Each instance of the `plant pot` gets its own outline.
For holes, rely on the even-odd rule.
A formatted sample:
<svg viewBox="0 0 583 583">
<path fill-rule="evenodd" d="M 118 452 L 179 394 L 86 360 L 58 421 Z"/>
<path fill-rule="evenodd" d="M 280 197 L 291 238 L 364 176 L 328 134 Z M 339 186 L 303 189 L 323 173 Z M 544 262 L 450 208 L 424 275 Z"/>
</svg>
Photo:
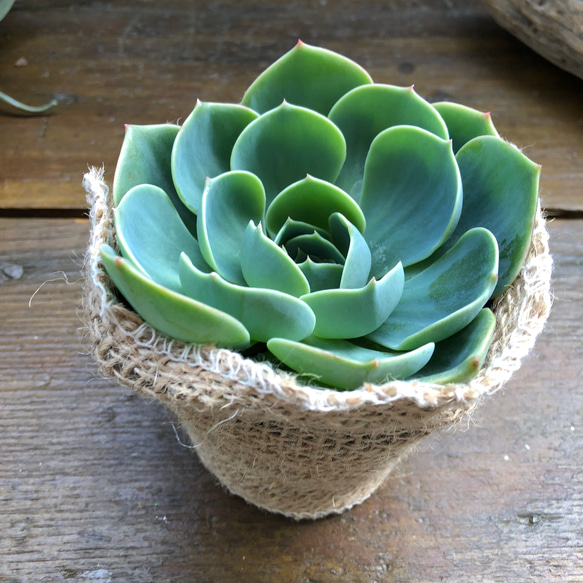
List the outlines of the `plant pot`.
<svg viewBox="0 0 583 583">
<path fill-rule="evenodd" d="M 243 358 L 240 354 L 208 345 L 193 345 L 173 340 L 155 331 L 121 300 L 102 265 L 98 249 L 104 242 L 116 247 L 111 197 L 101 171 L 93 169 L 84 179 L 91 209 L 91 237 L 86 259 L 85 315 L 95 358 L 104 373 L 140 394 L 164 402 L 176 414 L 203 464 L 231 492 L 264 509 L 298 519 L 313 518 L 341 512 L 367 499 L 386 479 L 395 466 L 429 433 L 451 427 L 469 414 L 484 397 L 500 389 L 516 371 L 542 329 L 550 310 L 550 278 L 552 261 L 548 249 L 548 235 L 540 207 L 537 211 L 531 244 L 520 273 L 512 286 L 495 302 L 496 330 L 485 364 L 472 382 L 445 386 L 414 381 L 397 381 L 378 386 L 366 384 L 357 390 L 345 392 L 300 385 L 294 375 L 278 371 L 270 365 Z"/>
</svg>

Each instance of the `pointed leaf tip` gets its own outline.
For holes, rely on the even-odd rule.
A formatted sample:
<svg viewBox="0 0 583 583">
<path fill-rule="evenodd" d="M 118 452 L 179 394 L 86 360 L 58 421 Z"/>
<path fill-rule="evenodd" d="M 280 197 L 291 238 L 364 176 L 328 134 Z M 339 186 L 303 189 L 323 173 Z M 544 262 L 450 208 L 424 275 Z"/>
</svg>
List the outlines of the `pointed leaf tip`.
<svg viewBox="0 0 583 583">
<path fill-rule="evenodd" d="M 104 267 L 120 292 L 143 319 L 163 334 L 180 340 L 202 344 L 212 343 L 218 346 L 237 349 L 248 347 L 250 339 L 248 331 L 240 322 L 227 314 L 202 303 L 170 290 L 156 283 L 146 276 L 131 262 L 120 258 L 114 250 L 107 245 L 102 245 L 100 252 Z"/>
<path fill-rule="evenodd" d="M 430 358 L 435 346 L 430 344 L 408 353 L 383 352 L 365 348 L 344 340 L 327 340 L 311 336 L 301 342 L 294 342 L 279 338 L 273 338 L 267 344 L 268 350 L 291 368 L 301 374 L 306 374 L 322 383 L 340 390 L 351 390 L 356 389 L 366 383 L 382 384 L 390 380 L 407 378 L 424 366 Z"/>
<path fill-rule="evenodd" d="M 364 69 L 349 59 L 332 51 L 307 44 L 300 40 L 294 47 L 264 71 L 251 85 L 243 97 L 242 103 L 262 114 L 276 107 L 284 96 L 292 104 L 306 107 L 326 116 L 334 104 L 342 95 L 356 87 L 373 81 Z"/>
</svg>

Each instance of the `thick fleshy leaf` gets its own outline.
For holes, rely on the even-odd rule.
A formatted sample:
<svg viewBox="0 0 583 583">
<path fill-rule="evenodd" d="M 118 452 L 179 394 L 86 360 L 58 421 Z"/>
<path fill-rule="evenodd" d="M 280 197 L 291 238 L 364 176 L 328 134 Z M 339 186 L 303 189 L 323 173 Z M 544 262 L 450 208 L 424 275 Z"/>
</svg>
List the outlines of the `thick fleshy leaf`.
<svg viewBox="0 0 583 583">
<path fill-rule="evenodd" d="M 499 278 L 493 296 L 499 295 L 512 283 L 519 271 L 530 242 L 533 221 L 537 206 L 540 173 L 541 167 L 530 160 L 514 146 L 496 137 L 485 136 L 476 138 L 467 143 L 456 155 L 462 178 L 464 191 L 464 201 L 462 213 L 457 227 L 450 240 L 446 241 L 445 249 L 449 248 L 469 229 L 476 226 L 485 227 L 492 232 L 498 241 L 500 253 Z"/>
<path fill-rule="evenodd" d="M 328 230 L 330 214 L 338 212 L 342 214 L 363 233 L 366 226 L 366 220 L 358 204 L 345 192 L 329 182 L 308 175 L 308 176 L 288 186 L 278 194 L 269 206 L 266 213 L 266 229 L 272 236 L 276 235 L 285 224 L 288 219 L 310 224 L 319 229 Z"/>
<path fill-rule="evenodd" d="M 111 247 L 102 244 L 101 255 L 104 266 L 117 288 L 138 314 L 147 322 L 163 334 L 182 341 L 202 344 L 211 343 L 221 347 L 240 349 L 247 347 L 250 342 L 249 333 L 241 323 L 230 315 L 168 289 L 154 282 L 136 269 L 133 264 L 117 255 Z"/>
<path fill-rule="evenodd" d="M 373 259 L 373 275 L 383 274 L 401 260 L 405 267 L 427 257 L 446 240 L 455 228 L 460 214 L 462 203 L 462 190 L 460 174 L 449 142 L 419 128 L 410 126 L 396 126 L 381 133 L 373 142 L 366 162 L 362 194 L 360 204 L 366 218 L 367 226 L 364 235 L 370 247 Z"/>
<path fill-rule="evenodd" d="M 374 278 L 364 287 L 357 289 L 331 289 L 314 292 L 300 298 L 312 308 L 316 316 L 316 323 L 313 334 L 322 338 L 348 339 L 366 335 L 375 330 L 382 324 L 397 305 L 403 292 L 404 278 L 403 266 L 399 263 L 379 281 Z"/>
<path fill-rule="evenodd" d="M 245 127 L 252 121 L 258 117 L 257 113 L 244 106 L 233 104 L 209 103 L 197 101 L 195 108 L 185 121 L 177 135 L 172 151 L 171 160 L 172 173 L 177 192 L 184 203 L 196 215 L 199 211 L 207 177 L 214 178 L 230 170 L 230 156 L 235 142 Z"/>
<path fill-rule="evenodd" d="M 414 376 L 422 381 L 440 384 L 455 383 L 465 383 L 472 379 L 478 372 L 484 361 L 492 339 L 496 323 L 496 319 L 491 310 L 484 308 L 471 323 L 456 334 L 436 344 L 435 351 L 429 363 Z"/>
<path fill-rule="evenodd" d="M 382 326 L 367 337 L 379 344 L 394 350 L 411 350 L 429 342 L 438 342 L 456 333 L 469 324 L 483 307 L 488 300 L 496 284 L 498 267 L 498 246 L 496 240 L 490 231 L 482 228 L 476 228 L 467 232 L 449 252 L 421 273 L 405 282 L 402 299 L 397 307 Z"/>
<path fill-rule="evenodd" d="M 439 102 L 432 105 L 439 113 L 445 122 L 449 131 L 449 135 L 453 142 L 453 150 L 456 154 L 460 148 L 466 143 L 472 139 L 479 136 L 489 135 L 498 137 L 498 133 L 493 124 L 489 113 L 484 113 L 466 106 L 451 102 Z"/>
<path fill-rule="evenodd" d="M 309 282 L 310 292 L 320 291 L 326 289 L 334 289 L 339 288 L 345 266 L 334 263 L 316 263 L 308 257 L 306 260 L 299 264 L 299 267 Z"/>
<path fill-rule="evenodd" d="M 268 289 L 252 288 L 231 284 L 216 273 L 206 274 L 197 269 L 183 253 L 179 270 L 183 288 L 187 294 L 204 303 L 226 312 L 241 322 L 248 330 L 252 340 L 265 342 L 271 338 L 280 336 L 294 340 L 300 340 L 311 334 L 315 323 L 315 317 L 312 311 L 304 302 L 290 295 Z"/>
<path fill-rule="evenodd" d="M 346 94 L 337 102 L 329 113 L 329 117 L 341 130 L 346 140 L 347 154 L 345 163 L 336 183 L 357 200 L 360 198 L 365 162 L 371 144 L 378 134 L 391 127 L 401 125 L 417 126 L 430 132 L 445 140 L 449 137 L 447 128 L 442 118 L 430 104 L 416 93 L 412 87 L 406 88 L 380 84 L 360 86 Z"/>
<path fill-rule="evenodd" d="M 265 70 L 252 84 L 244 95 L 242 103 L 260 113 L 264 113 L 276 107 L 284 100 L 314 110 L 325 116 L 340 97 L 355 87 L 373 82 L 367 72 L 354 62 L 332 51 L 308 45 L 299 41 L 296 46 Z"/>
<path fill-rule="evenodd" d="M 453 246 L 465 232 L 474 227 L 485 227 L 493 233 L 499 243 L 499 271 L 498 282 L 492 296 L 497 296 L 510 285 L 518 273 L 529 245 L 534 217 L 537 206 L 540 171 L 541 167 L 530 160 L 511 144 L 493 136 L 482 136 L 472 140 L 462 147 L 456 157 L 462 178 L 464 193 L 463 209 L 456 229 L 449 239 L 427 259 L 406 269 L 406 278 L 413 277 L 433 263 Z"/>
<path fill-rule="evenodd" d="M 369 278 L 371 263 L 371 255 L 370 250 L 363 236 L 357 228 L 340 213 L 333 213 L 329 219 L 330 231 L 333 243 L 345 257 L 343 272 L 339 287 L 344 289 L 359 288 L 365 285 Z"/>
<path fill-rule="evenodd" d="M 309 257 L 320 262 L 331 262 L 340 264 L 344 264 L 344 257 L 341 252 L 337 249 L 333 243 L 321 236 L 318 232 L 314 231 L 312 234 L 300 235 L 289 240 L 285 243 L 285 248 L 290 257 L 296 258 L 296 261 L 301 258 L 302 262 L 305 258 Z"/>
<path fill-rule="evenodd" d="M 250 172 L 235 171 L 223 174 L 213 179 L 208 179 L 202 198 L 197 227 L 201 252 L 209 265 L 229 281 L 245 285 L 245 280 L 241 271 L 240 258 L 241 248 L 246 228 L 250 221 L 258 223 L 262 219 L 265 207 L 265 194 L 260 180 Z"/>
<path fill-rule="evenodd" d="M 116 167 L 113 184 L 113 196 L 116 207 L 130 189 L 141 184 L 149 184 L 160 187 L 168 196 L 177 210 L 182 220 L 192 234 L 196 236 L 196 218 L 182 202 L 175 188 L 171 172 L 171 158 L 173 146 L 180 127 L 173 124 L 161 124 L 159 125 L 126 125 L 126 132 Z"/>
<path fill-rule="evenodd" d="M 255 174 L 260 178 L 264 185 L 268 206 L 280 191 L 309 174 L 332 183 L 336 179 L 344 161 L 346 150 L 344 138 L 338 128 L 325 117 L 311 110 L 285 103 L 261 116 L 246 127 L 237 140 L 232 150 L 231 165 L 232 170 L 246 170 Z"/>
<path fill-rule="evenodd" d="M 145 274 L 157 283 L 177 292 L 181 291 L 180 280 L 177 271 L 181 252 L 185 252 L 202 270 L 210 271 L 201 254 L 198 243 L 180 219 L 178 213 L 166 193 L 157 186 L 143 184 L 134 187 L 125 195 L 116 209 L 114 215 L 118 243 L 123 256 L 128 259 Z"/>
<path fill-rule="evenodd" d="M 264 235 L 260 223 L 257 227 L 251 220 L 243 237 L 240 260 L 242 272 L 246 282 L 250 287 L 271 289 L 289 294 L 296 297 L 309 293 L 310 289 L 308 281 L 300 269 L 285 251 L 270 239 Z"/>
<path fill-rule="evenodd" d="M 382 384 L 390 381 L 409 377 L 425 365 L 433 353 L 434 345 L 428 344 L 414 351 L 404 353 L 390 352 L 383 352 L 361 347 L 345 340 L 326 340 L 312 336 L 301 342 L 295 342 L 280 338 L 274 338 L 267 342 L 268 349 L 285 364 L 296 371 L 337 389 L 348 390 L 356 389 L 365 383 Z"/>
<path fill-rule="evenodd" d="M 273 241 L 278 245 L 284 245 L 289 240 L 300 235 L 312 234 L 315 231 L 325 238 L 329 238 L 328 230 L 321 229 L 305 222 L 295 220 L 288 217 L 283 225 L 277 233 Z"/>
</svg>

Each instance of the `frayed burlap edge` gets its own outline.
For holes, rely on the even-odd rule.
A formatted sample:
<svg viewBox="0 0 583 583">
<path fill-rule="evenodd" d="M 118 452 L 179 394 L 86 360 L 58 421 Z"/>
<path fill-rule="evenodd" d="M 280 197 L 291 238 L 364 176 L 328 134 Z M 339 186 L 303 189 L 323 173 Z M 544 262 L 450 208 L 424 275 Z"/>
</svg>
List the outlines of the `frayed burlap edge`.
<svg viewBox="0 0 583 583">
<path fill-rule="evenodd" d="M 422 438 L 433 431 L 450 427 L 470 412 L 483 396 L 499 390 L 519 367 L 546 322 L 551 307 L 550 280 L 552 265 L 545 222 L 539 207 L 536 217 L 531 245 L 518 278 L 496 303 L 496 330 L 486 362 L 474 380 L 466 384 L 437 385 L 415 381 L 393 381 L 380 386 L 366 384 L 357 390 L 346 392 L 311 387 L 298 382 L 294 376 L 242 357 L 238 353 L 205 345 L 194 345 L 172 340 L 155 331 L 121 302 L 100 260 L 99 249 L 104 242 L 116 247 L 111 195 L 103 179 L 103 170 L 93 168 L 83 179 L 90 206 L 91 235 L 85 261 L 86 277 L 84 314 L 95 357 L 103 373 L 143 395 L 165 402 L 180 420 L 203 464 L 232 492 L 262 508 L 296 518 L 315 518 L 343 511 L 364 500 L 382 484 L 392 469 Z"/>
</svg>

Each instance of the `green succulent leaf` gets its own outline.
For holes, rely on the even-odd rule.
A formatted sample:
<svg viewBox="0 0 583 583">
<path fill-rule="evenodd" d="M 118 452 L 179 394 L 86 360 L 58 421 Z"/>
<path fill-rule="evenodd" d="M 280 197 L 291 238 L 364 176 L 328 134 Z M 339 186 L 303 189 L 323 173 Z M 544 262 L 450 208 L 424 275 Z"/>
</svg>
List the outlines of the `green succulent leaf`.
<svg viewBox="0 0 583 583">
<path fill-rule="evenodd" d="M 185 293 L 202 302 L 229 314 L 241 322 L 248 330 L 252 340 L 264 342 L 273 337 L 283 337 L 299 341 L 311 334 L 315 323 L 315 316 L 309 307 L 302 301 L 292 296 L 270 289 L 252 288 L 231 284 L 216 273 L 206 274 L 196 268 L 184 253 L 180 263 L 180 276 Z"/>
<path fill-rule="evenodd" d="M 390 352 L 382 352 L 361 347 L 345 340 L 327 340 L 311 336 L 300 343 L 280 338 L 273 338 L 266 343 L 269 351 L 285 364 L 299 373 L 308 375 L 324 384 L 343 390 L 354 390 L 365 383 L 382 384 L 391 380 L 407 378 L 423 367 L 431 357 L 434 349 L 434 344 L 428 344 L 413 351 L 404 353 Z"/>
<path fill-rule="evenodd" d="M 450 249 L 467 230 L 479 226 L 487 228 L 495 235 L 499 245 L 499 273 L 498 282 L 493 292 L 493 298 L 504 292 L 518 274 L 530 242 L 533 221 L 537 206 L 540 171 L 541 167 L 528 159 L 517 148 L 501 139 L 491 136 L 481 136 L 472 140 L 462 147 L 456 157 L 461 174 L 464 192 L 463 208 L 457 227 L 451 237 L 427 259 L 406 269 L 406 277 L 410 278 L 425 269 Z"/>
<path fill-rule="evenodd" d="M 373 255 L 373 275 L 383 274 L 400 260 L 405 267 L 427 257 L 447 239 L 456 227 L 462 207 L 462 185 L 459 171 L 450 143 L 420 128 L 409 126 L 397 126 L 380 133 L 372 144 L 366 162 L 362 194 L 360 205 L 366 218 L 367 226 L 364 234 Z"/>
<path fill-rule="evenodd" d="M 207 263 L 230 282 L 246 285 L 241 268 L 241 247 L 249 221 L 258 222 L 262 219 L 265 208 L 265 194 L 260 180 L 250 172 L 234 171 L 225 173 L 213 179 L 208 179 L 202 198 L 197 227 L 201 251 Z"/>
<path fill-rule="evenodd" d="M 336 183 L 358 201 L 360 197 L 365 163 L 372 142 L 379 133 L 393 126 L 406 125 L 416 126 L 426 130 L 445 140 L 449 138 L 447 127 L 439 114 L 428 102 L 417 94 L 412 87 L 405 88 L 388 85 L 375 84 L 358 87 L 345 95 L 334 105 L 328 116 L 341 130 L 346 140 L 347 154 L 345 163 Z"/>
<path fill-rule="evenodd" d="M 318 263 L 308 258 L 298 265 L 298 266 L 308 280 L 310 288 L 310 292 L 315 292 L 327 289 L 334 289 L 339 287 L 344 271 L 344 266 L 336 263 Z"/>
<path fill-rule="evenodd" d="M 382 326 L 367 337 L 379 344 L 394 350 L 410 350 L 429 342 L 438 342 L 456 333 L 469 324 L 479 312 L 488 300 L 496 284 L 498 268 L 498 246 L 495 238 L 488 229 L 476 228 L 467 232 L 450 251 L 418 275 L 406 281 L 401 301 Z"/>
<path fill-rule="evenodd" d="M 299 41 L 296 46 L 268 68 L 255 80 L 244 95 L 242 103 L 261 114 L 276 107 L 284 100 L 294 104 L 311 109 L 323 115 L 327 115 L 334 103 L 343 95 L 355 87 L 373 82 L 367 72 L 354 62 L 329 50 L 309 45 Z"/>
<path fill-rule="evenodd" d="M 118 243 L 123 256 L 130 261 L 141 271 L 157 283 L 179 293 L 181 289 L 178 268 L 180 255 L 184 250 L 202 270 L 209 270 L 201 254 L 197 241 L 185 226 L 170 199 L 161 188 L 148 184 L 141 184 L 130 189 L 115 210 L 114 215 Z"/>
<path fill-rule="evenodd" d="M 316 316 L 316 323 L 313 334 L 322 338 L 341 339 L 355 338 L 366 335 L 375 330 L 385 321 L 398 303 L 403 292 L 404 278 L 403 266 L 399 263 L 379 281 L 374 278 L 364 287 L 357 289 L 331 289 L 314 292 L 301 297 L 304 302 L 310 306 Z"/>
<path fill-rule="evenodd" d="M 118 205 L 129 190 L 138 185 L 149 184 L 160 187 L 168 196 L 177 210 L 182 220 L 192 234 L 196 236 L 196 217 L 184 206 L 174 186 L 170 166 L 173 145 L 179 130 L 179 126 L 171 124 L 161 124 L 157 125 L 126 125 L 126 131 L 120 154 L 115 171 L 113 183 L 113 195 L 114 205 Z"/>
<path fill-rule="evenodd" d="M 298 266 L 283 249 L 270 239 L 264 235 L 260 224 L 256 226 L 251 220 L 245 232 L 242 244 L 241 258 L 241 267 L 244 279 L 249 287 L 271 289 L 289 294 L 296 297 L 309 293 L 310 287 L 307 279 Z"/>
<path fill-rule="evenodd" d="M 312 234 L 315 231 L 325 238 L 329 237 L 327 230 L 319 228 L 305 222 L 292 219 L 288 217 L 283 225 L 274 238 L 274 242 L 278 245 L 284 245 L 287 241 L 300 235 Z"/>
<path fill-rule="evenodd" d="M 101 245 L 101 256 L 104 266 L 117 288 L 137 313 L 152 326 L 162 333 L 178 340 L 201 344 L 211 343 L 221 347 L 240 349 L 246 348 L 250 342 L 249 333 L 239 321 L 227 314 L 202 303 L 170 290 L 154 282 L 136 269 L 132 263 L 116 254 L 109 245 Z"/>
<path fill-rule="evenodd" d="M 345 158 L 346 150 L 344 138 L 336 126 L 325 117 L 311 110 L 284 102 L 278 107 L 266 113 L 248 125 L 239 136 L 233 148 L 231 159 L 231 170 L 245 170 L 255 174 L 262 180 L 265 189 L 268 206 L 278 193 L 289 185 L 304 178 L 309 174 L 325 181 L 332 182 L 337 178 Z"/>
<path fill-rule="evenodd" d="M 498 133 L 493 124 L 489 113 L 484 113 L 466 106 L 451 102 L 439 102 L 432 105 L 439 113 L 445 122 L 449 131 L 449 135 L 453 142 L 453 150 L 456 154 L 459 149 L 469 141 L 475 137 L 488 135 L 498 137 Z"/>
<path fill-rule="evenodd" d="M 474 378 L 482 366 L 489 348 L 495 328 L 496 319 L 491 310 L 484 308 L 470 324 L 454 335 L 436 344 L 434 353 L 429 363 L 414 376 L 422 381 L 440 384 L 455 383 L 464 383 Z"/>
<path fill-rule="evenodd" d="M 312 225 L 317 229 L 325 230 L 329 228 L 329 216 L 336 212 L 342 213 L 360 232 L 364 232 L 366 225 L 364 214 L 356 202 L 345 192 L 329 182 L 308 175 L 308 176 L 288 186 L 278 194 L 269 206 L 266 215 L 266 229 L 272 236 L 276 235 L 289 219 Z"/>
<path fill-rule="evenodd" d="M 492 232 L 498 241 L 500 253 L 499 278 L 493 296 L 497 296 L 509 286 L 518 274 L 528 248 L 538 199 L 540 167 L 525 156 L 515 146 L 496 137 L 486 136 L 476 138 L 467 143 L 456 155 L 462 178 L 464 191 L 464 205 L 458 225 L 451 238 L 444 246 L 444 251 L 450 247 L 469 229 L 476 226 L 485 227 Z"/>
<path fill-rule="evenodd" d="M 339 287 L 343 289 L 359 288 L 365 285 L 369 278 L 370 271 L 372 260 L 369 247 L 360 231 L 343 215 L 339 213 L 333 213 L 329 219 L 330 231 L 333 242 L 345 258 L 342 276 Z"/>
<path fill-rule="evenodd" d="M 344 257 L 334 244 L 327 239 L 321 236 L 318 232 L 314 231 L 313 233 L 304 235 L 299 235 L 287 241 L 285 245 L 288 254 L 292 257 L 297 258 L 296 261 L 303 260 L 309 257 L 320 262 L 328 262 L 344 264 Z"/>
<path fill-rule="evenodd" d="M 171 155 L 171 167 L 177 192 L 185 205 L 194 213 L 198 214 L 207 178 L 214 178 L 230 170 L 230 158 L 233 146 L 245 127 L 258 117 L 257 113 L 244 106 L 234 104 L 208 103 L 197 101 L 195 108 L 185 121 L 177 135 Z"/>
</svg>

